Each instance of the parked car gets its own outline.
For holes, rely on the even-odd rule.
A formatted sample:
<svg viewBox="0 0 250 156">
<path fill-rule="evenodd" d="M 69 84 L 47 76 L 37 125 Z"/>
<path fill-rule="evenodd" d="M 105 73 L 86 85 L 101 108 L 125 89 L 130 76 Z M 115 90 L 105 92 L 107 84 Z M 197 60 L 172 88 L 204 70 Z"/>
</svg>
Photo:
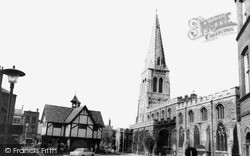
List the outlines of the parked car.
<svg viewBox="0 0 250 156">
<path fill-rule="evenodd" d="M 87 148 L 78 148 L 74 150 L 75 151 L 70 152 L 70 156 L 94 156 L 95 154 L 95 153 L 91 151 Z"/>
</svg>

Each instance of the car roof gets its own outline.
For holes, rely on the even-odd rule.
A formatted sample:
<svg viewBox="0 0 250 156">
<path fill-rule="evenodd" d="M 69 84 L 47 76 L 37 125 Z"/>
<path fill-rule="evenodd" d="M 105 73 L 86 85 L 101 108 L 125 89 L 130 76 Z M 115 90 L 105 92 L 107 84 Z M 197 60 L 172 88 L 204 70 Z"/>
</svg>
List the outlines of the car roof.
<svg viewBox="0 0 250 156">
<path fill-rule="evenodd" d="M 76 149 L 80 150 L 89 149 L 87 148 L 77 148 L 74 150 L 78 150 Z"/>
</svg>

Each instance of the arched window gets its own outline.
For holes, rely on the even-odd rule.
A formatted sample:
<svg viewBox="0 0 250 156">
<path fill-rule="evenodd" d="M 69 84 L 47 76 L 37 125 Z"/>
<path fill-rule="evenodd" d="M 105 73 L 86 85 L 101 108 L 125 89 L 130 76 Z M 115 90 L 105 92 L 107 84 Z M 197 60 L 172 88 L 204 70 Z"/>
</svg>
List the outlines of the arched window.
<svg viewBox="0 0 250 156">
<path fill-rule="evenodd" d="M 222 151 L 227 151 L 227 136 L 226 131 L 224 125 L 220 122 L 219 122 L 216 133 L 216 140 L 217 150 Z"/>
<path fill-rule="evenodd" d="M 179 124 L 183 124 L 183 117 L 182 113 L 179 113 Z"/>
<path fill-rule="evenodd" d="M 157 112 L 156 115 L 156 119 L 159 120 L 159 112 Z"/>
<path fill-rule="evenodd" d="M 161 77 L 159 80 L 159 93 L 162 93 L 163 83 L 163 79 Z"/>
<path fill-rule="evenodd" d="M 157 65 L 160 65 L 160 57 L 158 57 L 157 60 Z"/>
<path fill-rule="evenodd" d="M 171 118 L 171 109 L 169 107 L 168 112 L 168 118 L 172 119 Z"/>
<path fill-rule="evenodd" d="M 217 119 L 224 119 L 224 106 L 221 104 L 220 104 L 216 107 L 217 113 Z"/>
<path fill-rule="evenodd" d="M 152 120 L 154 120 L 154 114 L 151 115 Z"/>
<path fill-rule="evenodd" d="M 148 121 L 150 118 L 149 114 L 147 117 Z"/>
<path fill-rule="evenodd" d="M 190 110 L 188 114 L 189 116 L 189 123 L 193 123 L 194 121 L 194 114 L 192 110 Z"/>
<path fill-rule="evenodd" d="M 153 92 L 157 92 L 157 78 L 155 76 L 153 79 Z"/>
<path fill-rule="evenodd" d="M 184 130 L 180 125 L 179 132 L 179 147 L 183 147 L 184 137 Z"/>
<path fill-rule="evenodd" d="M 164 63 L 164 59 L 162 57 L 161 62 L 162 66 Z"/>
<path fill-rule="evenodd" d="M 208 117 L 207 119 L 207 110 L 204 106 L 201 110 L 201 120 L 203 121 L 207 121 Z"/>
<path fill-rule="evenodd" d="M 164 119 L 164 110 L 162 110 L 162 114 L 161 118 Z"/>
<path fill-rule="evenodd" d="M 194 131 L 194 147 L 197 147 L 195 146 L 200 145 L 200 137 L 199 130 L 197 126 L 195 126 Z"/>
</svg>

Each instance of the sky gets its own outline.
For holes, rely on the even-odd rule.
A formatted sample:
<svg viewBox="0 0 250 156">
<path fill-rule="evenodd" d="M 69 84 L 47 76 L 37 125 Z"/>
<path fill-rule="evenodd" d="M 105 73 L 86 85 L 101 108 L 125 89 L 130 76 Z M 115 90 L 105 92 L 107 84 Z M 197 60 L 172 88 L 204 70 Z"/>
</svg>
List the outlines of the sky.
<svg viewBox="0 0 250 156">
<path fill-rule="evenodd" d="M 235 33 L 221 36 L 211 41 L 205 41 L 205 37 L 192 41 L 188 36 L 188 31 L 191 29 L 188 24 L 189 20 L 193 18 L 202 17 L 206 19 L 217 15 L 230 12 L 230 20 L 236 23 L 236 6 L 233 0 L 200 0 L 182 1 L 150 0 L 146 1 L 138 0 L 100 0 L 86 1 L 76 0 L 72 1 L 60 0 L 45 0 L 41 1 L 25 0 L 21 1 L 15 0 L 8 1 L 0 1 L 0 66 L 11 69 L 14 64 L 17 69 L 24 71 L 26 76 L 20 77 L 14 88 L 14 94 L 17 94 L 16 109 L 24 106 L 24 110 L 36 111 L 38 107 L 41 114 L 45 104 L 49 104 L 70 107 L 72 98 L 76 94 L 82 105 L 86 105 L 88 109 L 101 111 L 104 123 L 108 124 L 109 117 L 114 128 L 126 128 L 135 123 L 139 96 L 139 89 L 141 80 L 140 76 L 144 68 L 144 60 L 147 55 L 155 16 L 157 8 L 161 30 L 166 62 L 170 72 L 170 93 L 171 98 L 188 94 L 195 93 L 199 96 L 204 96 L 233 87 L 238 85 L 238 72 L 236 32 L 235 26 Z M 9 90 L 9 83 L 5 75 L 2 86 Z"/>
</svg>

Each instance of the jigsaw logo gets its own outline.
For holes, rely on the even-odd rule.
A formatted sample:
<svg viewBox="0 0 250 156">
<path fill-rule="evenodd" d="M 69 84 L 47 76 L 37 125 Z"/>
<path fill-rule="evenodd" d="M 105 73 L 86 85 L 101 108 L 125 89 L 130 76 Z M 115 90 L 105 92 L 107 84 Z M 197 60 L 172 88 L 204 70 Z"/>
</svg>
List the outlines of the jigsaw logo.
<svg viewBox="0 0 250 156">
<path fill-rule="evenodd" d="M 208 41 L 215 39 L 220 36 L 232 33 L 236 33 L 235 32 L 234 28 L 237 24 L 231 21 L 229 15 L 230 17 L 231 13 L 225 13 L 206 19 L 205 19 L 201 17 L 190 19 L 188 23 L 190 28 L 191 28 L 188 33 L 188 37 L 193 40 L 199 39 L 199 38 L 203 37 Z"/>
</svg>

